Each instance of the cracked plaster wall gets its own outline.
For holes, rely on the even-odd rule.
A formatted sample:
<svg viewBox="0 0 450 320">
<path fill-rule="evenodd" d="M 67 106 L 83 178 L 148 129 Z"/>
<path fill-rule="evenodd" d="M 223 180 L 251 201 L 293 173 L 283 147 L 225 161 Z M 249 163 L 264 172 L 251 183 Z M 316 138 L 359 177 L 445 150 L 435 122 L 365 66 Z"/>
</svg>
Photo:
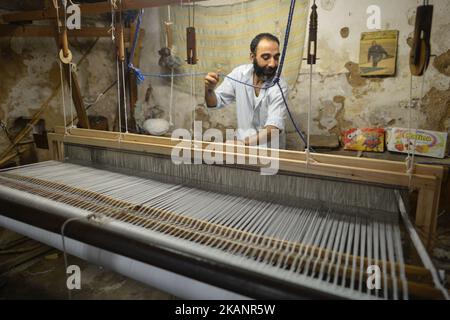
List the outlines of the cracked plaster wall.
<svg viewBox="0 0 450 320">
<path fill-rule="evenodd" d="M 313 77 L 313 134 L 339 133 L 343 129 L 351 127 L 385 126 L 408 126 L 407 106 L 410 95 L 409 48 L 407 41 L 414 29 L 415 8 L 423 1 L 409 0 L 383 1 L 360 0 L 317 1 L 332 3 L 326 10 L 319 4 L 319 29 L 318 54 L 320 58 Z M 448 35 L 450 31 L 450 1 L 438 0 L 433 2 L 435 12 L 432 36 L 432 51 L 437 57 L 433 58 L 425 78 L 423 89 L 424 100 L 421 108 L 416 108 L 412 113 L 412 126 L 424 129 L 450 132 L 450 77 L 450 39 Z M 399 30 L 397 73 L 395 77 L 379 78 L 363 78 L 359 76 L 358 68 L 360 37 L 361 33 L 369 31 L 366 25 L 367 16 L 366 8 L 373 3 L 381 7 L 382 30 Z M 309 83 L 309 71 L 304 64 L 299 80 L 291 97 L 291 102 L 296 111 L 296 116 L 304 124 L 307 118 Z M 422 79 L 414 78 L 413 83 L 413 98 L 419 98 L 422 91 Z"/>
</svg>

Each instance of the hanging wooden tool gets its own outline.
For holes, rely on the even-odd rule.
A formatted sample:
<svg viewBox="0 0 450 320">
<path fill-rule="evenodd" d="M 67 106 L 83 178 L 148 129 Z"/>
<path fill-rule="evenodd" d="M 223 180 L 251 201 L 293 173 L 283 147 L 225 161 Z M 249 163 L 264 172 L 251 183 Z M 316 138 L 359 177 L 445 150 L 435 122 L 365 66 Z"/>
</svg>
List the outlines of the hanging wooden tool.
<svg viewBox="0 0 450 320">
<path fill-rule="evenodd" d="M 314 0 L 314 3 L 312 7 L 312 11 L 310 16 L 309 33 L 308 48 L 308 52 L 307 61 L 308 65 L 316 64 L 317 56 L 317 43 L 318 25 L 318 21 L 317 6 Z"/>
<path fill-rule="evenodd" d="M 422 76 L 425 72 L 429 64 L 431 53 L 431 41 L 430 43 L 433 14 L 433 6 L 429 4 L 429 0 L 424 0 L 424 4 L 418 7 L 417 10 L 413 43 L 410 55 L 410 64 L 411 74 L 415 76 Z"/>
<path fill-rule="evenodd" d="M 175 55 L 175 48 L 173 44 L 173 32 L 172 28 L 173 24 L 171 16 L 170 4 L 168 7 L 168 18 L 165 22 L 166 46 L 162 48 L 158 51 L 160 58 L 158 63 L 161 67 L 166 68 L 170 70 L 175 69 L 181 67 L 182 63 L 181 59 Z"/>
<path fill-rule="evenodd" d="M 118 34 L 117 35 L 116 37 L 117 41 L 116 45 L 117 47 L 117 54 L 119 61 L 123 63 L 125 60 L 125 50 L 124 33 L 124 29 L 122 25 L 119 25 L 117 29 Z"/>
<path fill-rule="evenodd" d="M 198 60 L 197 58 L 196 41 L 195 20 L 195 0 L 193 3 L 193 10 L 192 8 L 193 14 L 193 21 L 191 26 L 190 11 L 188 7 L 189 13 L 189 26 L 186 31 L 187 49 L 187 63 L 190 65 L 196 65 Z"/>
<path fill-rule="evenodd" d="M 165 24 L 165 29 L 167 44 L 166 42 L 166 47 L 171 50 L 172 50 L 173 46 L 173 34 L 172 27 L 173 23 L 170 21 L 166 21 Z"/>
</svg>

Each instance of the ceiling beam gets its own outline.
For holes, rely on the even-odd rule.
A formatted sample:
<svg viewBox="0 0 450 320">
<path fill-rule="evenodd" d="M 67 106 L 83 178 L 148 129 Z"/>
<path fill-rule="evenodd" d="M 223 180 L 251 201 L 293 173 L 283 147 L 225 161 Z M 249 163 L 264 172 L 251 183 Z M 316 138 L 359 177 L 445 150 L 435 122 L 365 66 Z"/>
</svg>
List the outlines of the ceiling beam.
<svg viewBox="0 0 450 320">
<path fill-rule="evenodd" d="M 56 37 L 58 33 L 54 26 L 41 26 L 27 25 L 23 26 L 0 24 L 0 37 Z M 84 27 L 79 30 L 68 30 L 68 37 L 111 37 L 110 27 Z M 128 42 L 130 37 L 130 28 L 125 28 L 124 33 L 125 37 L 125 41 Z M 144 34 L 145 31 L 142 28 L 141 30 Z"/>
<path fill-rule="evenodd" d="M 56 12 L 53 7 L 45 9 L 4 14 L 1 16 L 4 22 L 8 23 L 28 21 L 56 19 Z M 179 5 L 181 0 L 122 0 L 122 11 L 164 6 L 167 5 Z M 81 15 L 96 15 L 111 12 L 111 5 L 109 1 L 104 1 L 104 2 L 80 4 Z M 196 2 L 204 1 L 206 0 L 196 0 Z"/>
</svg>

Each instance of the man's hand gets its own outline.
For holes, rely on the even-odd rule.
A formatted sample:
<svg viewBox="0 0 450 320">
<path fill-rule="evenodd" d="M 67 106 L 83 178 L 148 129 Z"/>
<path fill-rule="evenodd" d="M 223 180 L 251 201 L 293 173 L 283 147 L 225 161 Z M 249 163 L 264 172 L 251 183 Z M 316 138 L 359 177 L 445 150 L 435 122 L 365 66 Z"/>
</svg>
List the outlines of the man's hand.
<svg viewBox="0 0 450 320">
<path fill-rule="evenodd" d="M 272 135 L 275 131 L 276 132 L 280 133 L 280 131 L 277 127 L 268 125 L 270 126 L 267 126 L 263 129 L 259 131 L 259 133 L 252 136 L 246 138 L 244 142 L 246 146 L 257 146 L 261 143 L 266 144 L 271 141 Z"/>
<path fill-rule="evenodd" d="M 214 90 L 219 82 L 219 76 L 217 73 L 211 72 L 206 75 L 205 80 L 205 99 L 206 103 L 209 108 L 215 108 L 217 105 L 217 99 Z"/>
<path fill-rule="evenodd" d="M 208 91 L 213 91 L 216 87 L 219 82 L 219 76 L 217 73 L 211 72 L 207 74 L 205 78 L 205 89 Z"/>
</svg>

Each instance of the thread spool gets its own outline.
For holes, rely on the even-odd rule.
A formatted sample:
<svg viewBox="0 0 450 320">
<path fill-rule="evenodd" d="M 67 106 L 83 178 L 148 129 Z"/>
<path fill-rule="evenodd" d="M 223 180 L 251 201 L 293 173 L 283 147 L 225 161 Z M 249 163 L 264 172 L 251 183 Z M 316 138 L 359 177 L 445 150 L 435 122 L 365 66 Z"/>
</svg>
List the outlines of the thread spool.
<svg viewBox="0 0 450 320">
<path fill-rule="evenodd" d="M 197 64 L 198 59 L 197 61 L 196 42 L 196 37 L 195 28 L 193 27 L 188 27 L 187 30 L 187 63 L 191 65 L 193 65 Z"/>
</svg>

